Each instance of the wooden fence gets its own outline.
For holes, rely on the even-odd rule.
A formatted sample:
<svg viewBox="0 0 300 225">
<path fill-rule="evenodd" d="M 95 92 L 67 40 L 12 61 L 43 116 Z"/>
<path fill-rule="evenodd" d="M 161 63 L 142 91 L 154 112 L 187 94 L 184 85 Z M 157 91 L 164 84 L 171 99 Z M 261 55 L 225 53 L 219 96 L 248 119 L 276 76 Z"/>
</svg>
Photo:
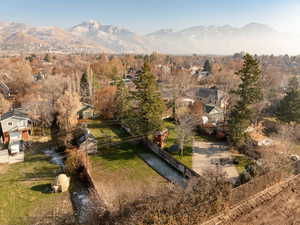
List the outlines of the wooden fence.
<svg viewBox="0 0 300 225">
<path fill-rule="evenodd" d="M 158 146 L 152 142 L 146 137 L 148 136 L 143 135 L 144 138 L 142 140 L 147 147 L 154 153 L 157 155 L 175 169 L 181 174 L 185 177 L 189 179 L 193 177 L 200 177 L 200 175 L 182 163 L 178 160 L 173 157 L 167 152 L 164 150 L 163 150 Z M 130 129 L 122 124 L 121 123 L 121 127 L 126 130 L 129 134 L 133 136 L 133 135 Z"/>
<path fill-rule="evenodd" d="M 186 178 L 198 177 L 201 176 L 178 160 L 173 157 L 167 152 L 164 150 L 160 149 L 157 145 L 153 143 L 149 140 L 148 139 L 144 139 L 144 142 L 149 149 L 161 158 L 178 171 Z"/>
</svg>

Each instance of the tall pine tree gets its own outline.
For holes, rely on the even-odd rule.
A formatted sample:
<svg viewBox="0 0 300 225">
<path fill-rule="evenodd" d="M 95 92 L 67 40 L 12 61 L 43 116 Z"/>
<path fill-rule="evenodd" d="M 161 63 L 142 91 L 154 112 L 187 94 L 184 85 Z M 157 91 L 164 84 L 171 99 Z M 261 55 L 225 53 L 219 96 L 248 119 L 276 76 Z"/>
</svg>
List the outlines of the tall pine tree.
<svg viewBox="0 0 300 225">
<path fill-rule="evenodd" d="M 298 79 L 294 76 L 289 82 L 285 97 L 282 99 L 279 105 L 277 114 L 279 119 L 285 122 L 295 122 L 300 123 L 300 91 Z"/>
<path fill-rule="evenodd" d="M 145 63 L 141 74 L 135 83 L 137 91 L 134 94 L 135 110 L 134 108 L 133 118 L 137 123 L 135 124 L 136 128 L 136 133 L 142 134 L 147 133 L 152 133 L 150 132 L 161 130 L 163 127 L 162 115 L 165 110 L 165 106 L 160 94 L 158 86 L 154 76 L 150 70 L 149 64 Z"/>
<path fill-rule="evenodd" d="M 86 72 L 85 71 L 82 75 L 80 82 L 80 91 L 81 101 L 88 103 L 90 98 L 90 88 L 88 77 L 88 73 Z"/>
<path fill-rule="evenodd" d="M 82 75 L 81 79 L 80 80 L 80 91 L 81 101 L 87 103 L 93 104 L 94 102 L 94 98 L 93 100 L 94 94 L 94 88 L 95 78 L 91 67 L 89 65 L 86 70 Z"/>
<path fill-rule="evenodd" d="M 212 70 L 212 67 L 209 60 L 206 60 L 203 67 L 203 71 L 208 72 L 206 73 L 211 74 Z"/>
<path fill-rule="evenodd" d="M 244 145 L 247 139 L 247 135 L 246 130 L 251 124 L 251 120 L 253 117 L 253 104 L 258 103 L 262 98 L 262 92 L 259 84 L 261 76 L 261 72 L 259 68 L 259 62 L 253 57 L 249 54 L 246 54 L 243 59 L 244 59 L 244 63 L 242 69 L 235 74 L 238 75 L 242 81 L 237 90 L 233 91 L 234 94 L 238 95 L 239 99 L 237 103 L 231 111 L 228 123 L 229 129 L 229 133 L 232 143 L 238 147 Z"/>
</svg>

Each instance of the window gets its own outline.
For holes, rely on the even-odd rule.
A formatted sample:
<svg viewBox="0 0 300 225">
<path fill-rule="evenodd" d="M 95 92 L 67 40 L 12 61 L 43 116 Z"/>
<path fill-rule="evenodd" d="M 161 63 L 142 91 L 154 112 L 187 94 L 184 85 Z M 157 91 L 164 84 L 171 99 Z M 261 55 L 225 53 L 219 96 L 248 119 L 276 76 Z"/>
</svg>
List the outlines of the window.
<svg viewBox="0 0 300 225">
<path fill-rule="evenodd" d="M 14 124 L 12 122 L 8 122 L 8 126 L 12 126 Z"/>
</svg>

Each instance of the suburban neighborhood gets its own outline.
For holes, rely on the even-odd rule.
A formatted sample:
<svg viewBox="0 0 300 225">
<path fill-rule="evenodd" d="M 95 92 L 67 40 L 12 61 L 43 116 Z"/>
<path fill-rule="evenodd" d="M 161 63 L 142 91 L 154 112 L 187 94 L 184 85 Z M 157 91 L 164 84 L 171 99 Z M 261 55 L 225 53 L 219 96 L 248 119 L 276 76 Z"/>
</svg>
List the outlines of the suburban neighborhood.
<svg viewBox="0 0 300 225">
<path fill-rule="evenodd" d="M 45 1 L 41 4 L 33 0 L 22 1 L 12 0 L 0 6 L 0 225 L 295 225 L 300 224 L 300 76 L 299 34 L 295 33 L 300 6 L 290 0 L 284 1 L 219 2 L 205 1 L 184 3 L 180 1 L 116 1 Z M 102 24 L 99 19 L 118 25 Z"/>
<path fill-rule="evenodd" d="M 277 118 L 264 112 L 258 121 L 244 128 L 247 135 L 247 147 L 240 147 L 235 137 L 231 117 L 234 110 L 232 102 L 239 104 L 234 98 L 232 92 L 216 81 L 217 72 L 206 71 L 206 67 L 211 68 L 210 61 L 205 58 L 203 66 L 191 66 L 187 68 L 173 64 L 152 66 L 145 57 L 139 59 L 140 67 L 127 66 L 128 70 L 122 70 L 111 79 L 97 77 L 97 62 L 83 67 L 82 75 L 74 80 L 78 82 L 61 79 L 63 96 L 55 99 L 56 92 L 51 96 L 42 94 L 46 90 L 40 87 L 51 85 L 51 75 L 45 76 L 28 75 L 32 80 L 32 88 L 36 88 L 35 97 L 18 87 L 9 86 L 10 78 L 1 87 L 4 101 L 8 107 L 3 106 L 0 119 L 1 129 L 1 141 L 0 160 L 2 167 L 15 173 L 23 168 L 27 170 L 40 171 L 36 174 L 31 172 L 34 186 L 37 181 L 38 193 L 54 193 L 45 198 L 55 202 L 64 200 L 65 207 L 60 209 L 63 216 L 71 212 L 71 207 L 76 211 L 75 216 L 68 218 L 82 224 L 89 223 L 92 215 L 101 217 L 107 211 L 117 210 L 120 199 L 131 202 L 142 196 L 155 196 L 162 189 L 173 191 L 178 188 L 185 191 L 192 183 L 217 177 L 233 188 L 232 195 L 238 194 L 239 188 L 253 181 L 258 194 L 261 190 L 256 177 L 269 175 L 263 168 L 267 165 L 277 169 L 282 166 L 293 165 L 300 160 L 294 146 L 288 152 L 271 152 L 284 160 L 278 165 L 270 155 L 270 149 L 281 149 L 281 143 L 286 140 L 286 133 L 291 131 L 283 131 L 282 136 L 272 135 L 272 129 L 288 129 L 275 127 L 280 125 Z M 34 62 L 33 68 L 43 67 L 46 56 L 35 56 L 41 63 Z M 249 55 L 239 58 L 244 65 L 254 59 Z M 47 60 L 53 61 L 52 65 L 56 65 L 57 56 L 47 55 Z M 8 218 L 0 223 L 23 221 L 17 218 Z M 195 70 L 208 73 L 203 77 L 195 76 Z M 55 204 L 45 211 L 48 215 L 55 208 Z M 37 175 L 48 167 L 47 175 Z M 41 204 L 37 196 L 32 204 Z M 41 158 L 43 163 L 34 160 L 35 156 Z M 142 103 L 152 98 L 150 105 Z M 44 220 L 42 215 L 33 221 Z M 22 208 L 23 213 L 28 213 L 27 208 Z M 140 115 L 146 115 L 148 119 L 144 120 Z M 107 56 L 103 56 L 104 61 L 108 62 Z M 54 104 L 53 108 L 49 108 L 49 104 Z M 11 214 L 18 208 L 12 209 Z"/>
</svg>

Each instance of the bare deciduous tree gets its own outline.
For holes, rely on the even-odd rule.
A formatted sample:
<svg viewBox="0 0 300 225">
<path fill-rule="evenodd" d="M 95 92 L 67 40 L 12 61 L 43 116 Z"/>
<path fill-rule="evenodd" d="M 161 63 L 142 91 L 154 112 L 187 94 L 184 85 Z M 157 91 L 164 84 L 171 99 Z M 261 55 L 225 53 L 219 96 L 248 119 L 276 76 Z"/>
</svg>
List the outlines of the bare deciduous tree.
<svg viewBox="0 0 300 225">
<path fill-rule="evenodd" d="M 11 103 L 7 100 L 6 100 L 2 94 L 0 92 L 0 114 L 7 112 L 10 108 L 11 107 Z"/>
<path fill-rule="evenodd" d="M 68 91 L 67 91 L 56 101 L 55 106 L 55 108 L 58 115 L 57 116 L 57 122 L 61 129 L 66 130 L 73 128 L 77 123 L 77 117 L 78 119 L 77 113 L 79 110 L 81 105 L 80 100 L 80 96 L 76 93 L 72 93 Z"/>
<path fill-rule="evenodd" d="M 174 117 L 176 117 L 176 111 L 180 105 L 180 101 L 185 97 L 194 97 L 192 96 L 187 96 L 189 95 L 188 91 L 192 88 L 196 81 L 193 77 L 188 71 L 182 70 L 174 70 L 170 75 L 169 79 L 168 79 L 170 87 L 166 88 L 171 92 L 171 99 Z M 194 95 L 194 91 L 191 91 L 192 95 Z"/>
<path fill-rule="evenodd" d="M 112 119 L 115 111 L 116 111 L 116 86 L 107 86 L 101 89 L 96 92 L 95 101 L 95 106 L 97 110 L 104 118 L 108 119 Z"/>
<path fill-rule="evenodd" d="M 180 150 L 182 157 L 184 153 L 184 146 L 189 140 L 190 142 L 193 136 L 193 131 L 198 121 L 197 120 L 193 115 L 189 113 L 184 113 L 186 114 L 179 115 L 177 118 L 177 124 L 175 129 Z"/>
</svg>

